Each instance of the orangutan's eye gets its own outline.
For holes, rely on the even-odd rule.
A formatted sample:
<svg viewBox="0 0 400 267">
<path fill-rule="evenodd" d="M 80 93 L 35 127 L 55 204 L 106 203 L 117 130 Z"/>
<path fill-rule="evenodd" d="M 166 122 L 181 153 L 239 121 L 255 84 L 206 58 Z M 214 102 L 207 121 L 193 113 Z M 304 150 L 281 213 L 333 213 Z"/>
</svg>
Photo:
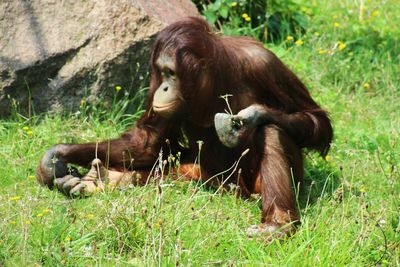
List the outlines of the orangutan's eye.
<svg viewBox="0 0 400 267">
<path fill-rule="evenodd" d="M 173 70 L 169 68 L 165 68 L 163 71 L 163 76 L 165 76 L 167 78 L 175 78 L 176 74 Z"/>
</svg>

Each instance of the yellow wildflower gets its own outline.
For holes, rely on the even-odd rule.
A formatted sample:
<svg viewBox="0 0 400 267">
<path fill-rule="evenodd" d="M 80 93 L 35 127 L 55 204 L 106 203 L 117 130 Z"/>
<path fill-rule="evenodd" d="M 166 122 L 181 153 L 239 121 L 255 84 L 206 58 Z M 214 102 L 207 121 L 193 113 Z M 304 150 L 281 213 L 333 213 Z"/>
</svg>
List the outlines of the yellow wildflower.
<svg viewBox="0 0 400 267">
<path fill-rule="evenodd" d="M 328 52 L 328 50 L 324 49 L 319 49 L 317 50 L 319 54 L 327 54 Z"/>
<path fill-rule="evenodd" d="M 10 224 L 15 225 L 16 223 L 17 222 L 13 220 L 9 222 Z"/>
<path fill-rule="evenodd" d="M 27 178 L 30 179 L 35 179 L 35 176 L 33 175 L 28 175 Z"/>
<path fill-rule="evenodd" d="M 315 36 L 317 37 L 321 34 L 319 32 L 315 32 L 314 35 Z"/>
<path fill-rule="evenodd" d="M 19 196 L 15 196 L 8 199 L 11 201 L 17 201 L 21 199 L 21 197 Z"/>
<path fill-rule="evenodd" d="M 309 13 L 311 13 L 309 8 L 303 6 L 300 8 L 303 13 L 311 14 Z"/>
<path fill-rule="evenodd" d="M 328 154 L 325 158 L 326 161 L 331 161 L 332 159 L 333 158 L 329 155 Z"/>
<path fill-rule="evenodd" d="M 291 41 L 295 38 L 292 36 L 288 35 L 286 38 L 287 41 Z"/>
<path fill-rule="evenodd" d="M 111 190 L 117 189 L 116 188 L 117 185 L 115 181 L 110 181 L 108 185 L 108 188 Z"/>
<path fill-rule="evenodd" d="M 359 190 L 361 193 L 365 193 L 366 191 L 366 189 L 364 185 L 361 185 L 359 189 Z"/>
<path fill-rule="evenodd" d="M 65 239 L 65 241 L 71 241 L 72 238 L 69 236 L 68 235 Z"/>
<path fill-rule="evenodd" d="M 363 88 L 365 89 L 369 89 L 370 88 L 370 84 L 367 82 L 363 84 Z"/>
<path fill-rule="evenodd" d="M 231 5 L 231 7 L 236 7 L 238 3 L 236 2 L 232 2 Z"/>
<path fill-rule="evenodd" d="M 38 215 L 37 213 L 37 217 L 43 217 L 45 215 L 43 213 L 39 213 Z"/>
<path fill-rule="evenodd" d="M 52 211 L 49 209 L 43 209 L 42 211 L 44 214 L 49 213 Z"/>
<path fill-rule="evenodd" d="M 29 130 L 28 132 L 27 130 L 27 135 L 31 137 L 33 135 L 33 131 Z"/>
<path fill-rule="evenodd" d="M 341 27 L 340 23 L 336 22 L 334 22 L 333 25 L 334 27 L 339 28 Z"/>
<path fill-rule="evenodd" d="M 376 10 L 372 12 L 371 15 L 373 17 L 377 17 L 379 14 L 379 10 Z"/>
<path fill-rule="evenodd" d="M 247 17 L 246 16 L 245 21 L 250 22 L 251 20 L 251 18 L 250 17 Z"/>
<path fill-rule="evenodd" d="M 25 126 L 22 128 L 24 131 L 28 131 L 30 128 L 26 126 Z"/>
<path fill-rule="evenodd" d="M 117 92 L 121 90 L 122 88 L 122 87 L 118 85 L 118 86 L 115 87 L 115 88 Z"/>
<path fill-rule="evenodd" d="M 346 44 L 342 42 L 339 41 L 337 44 L 338 45 L 338 49 L 340 50 L 344 50 L 346 48 Z"/>
<path fill-rule="evenodd" d="M 156 222 L 155 222 L 154 226 L 157 230 L 158 229 L 163 225 L 163 221 L 164 220 L 160 219 Z"/>
<path fill-rule="evenodd" d="M 80 104 L 79 108 L 82 109 L 86 102 L 83 98 L 80 102 Z"/>
<path fill-rule="evenodd" d="M 246 13 L 243 13 L 242 16 L 243 19 L 245 19 L 250 16 Z"/>
<path fill-rule="evenodd" d="M 298 40 L 294 43 L 298 46 L 302 45 L 304 42 L 300 39 Z"/>
</svg>

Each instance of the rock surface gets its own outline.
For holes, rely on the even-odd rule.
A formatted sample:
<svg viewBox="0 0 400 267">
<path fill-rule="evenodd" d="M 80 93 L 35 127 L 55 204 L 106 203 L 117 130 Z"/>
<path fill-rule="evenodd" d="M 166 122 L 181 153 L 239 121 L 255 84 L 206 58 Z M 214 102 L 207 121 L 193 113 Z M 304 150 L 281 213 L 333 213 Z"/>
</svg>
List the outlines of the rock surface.
<svg viewBox="0 0 400 267">
<path fill-rule="evenodd" d="M 77 110 L 81 100 L 94 101 L 101 95 L 113 94 L 117 85 L 132 92 L 138 89 L 141 83 L 140 77 L 145 77 L 147 73 L 152 40 L 157 33 L 166 25 L 182 17 L 198 15 L 196 8 L 189 0 L 115 0 L 62 1 L 56 0 L 2 0 L 0 4 L 0 117 L 8 116 L 19 102 L 18 111 L 24 114 L 29 114 L 52 110 Z"/>
</svg>

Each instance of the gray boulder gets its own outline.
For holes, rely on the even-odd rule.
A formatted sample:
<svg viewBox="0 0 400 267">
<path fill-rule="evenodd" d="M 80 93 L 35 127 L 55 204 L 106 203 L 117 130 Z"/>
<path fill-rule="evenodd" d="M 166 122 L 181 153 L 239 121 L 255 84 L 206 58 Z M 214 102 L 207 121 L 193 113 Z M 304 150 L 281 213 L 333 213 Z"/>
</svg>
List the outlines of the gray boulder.
<svg viewBox="0 0 400 267">
<path fill-rule="evenodd" d="M 18 106 L 19 113 L 29 114 L 52 110 L 77 110 L 82 99 L 89 102 L 97 100 L 100 96 L 114 95 L 116 85 L 134 93 L 142 84 L 148 73 L 151 44 L 154 36 L 166 25 L 182 17 L 198 15 L 196 8 L 189 0 L 114 0 L 63 1 L 55 0 L 1 0 L 0 5 L 0 118 L 9 115 L 14 106 Z"/>
</svg>

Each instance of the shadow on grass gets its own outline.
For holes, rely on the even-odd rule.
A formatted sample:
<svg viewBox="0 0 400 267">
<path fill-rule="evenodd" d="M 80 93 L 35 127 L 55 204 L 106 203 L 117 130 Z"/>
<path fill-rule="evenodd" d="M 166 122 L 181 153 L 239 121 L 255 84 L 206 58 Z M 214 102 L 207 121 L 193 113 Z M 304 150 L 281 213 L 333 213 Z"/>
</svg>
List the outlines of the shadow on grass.
<svg viewBox="0 0 400 267">
<path fill-rule="evenodd" d="M 304 166 L 304 178 L 299 190 L 298 199 L 298 207 L 302 210 L 308 206 L 316 203 L 319 199 L 335 197 L 337 191 L 341 184 L 340 171 L 338 166 L 336 166 L 330 162 L 323 159 L 318 155 L 306 155 Z M 240 197 L 240 193 L 234 187 L 232 188 L 227 184 L 222 188 L 210 185 L 202 185 L 197 181 L 190 181 L 191 186 L 199 190 L 203 190 L 208 192 L 211 194 L 215 194 L 219 192 L 219 194 L 231 194 Z M 257 197 L 250 197 L 249 200 L 258 200 L 260 209 L 261 209 L 262 203 Z M 187 190 L 190 186 L 183 186 L 183 190 Z"/>
<path fill-rule="evenodd" d="M 299 199 L 299 204 L 301 209 L 305 208 L 308 205 L 315 203 L 319 199 L 328 197 L 331 197 L 334 193 L 339 187 L 341 183 L 340 178 L 340 172 L 338 167 L 334 166 L 328 162 L 321 159 L 316 159 L 311 157 L 311 159 L 307 159 L 305 163 L 304 170 L 304 180 L 300 190 Z"/>
</svg>

